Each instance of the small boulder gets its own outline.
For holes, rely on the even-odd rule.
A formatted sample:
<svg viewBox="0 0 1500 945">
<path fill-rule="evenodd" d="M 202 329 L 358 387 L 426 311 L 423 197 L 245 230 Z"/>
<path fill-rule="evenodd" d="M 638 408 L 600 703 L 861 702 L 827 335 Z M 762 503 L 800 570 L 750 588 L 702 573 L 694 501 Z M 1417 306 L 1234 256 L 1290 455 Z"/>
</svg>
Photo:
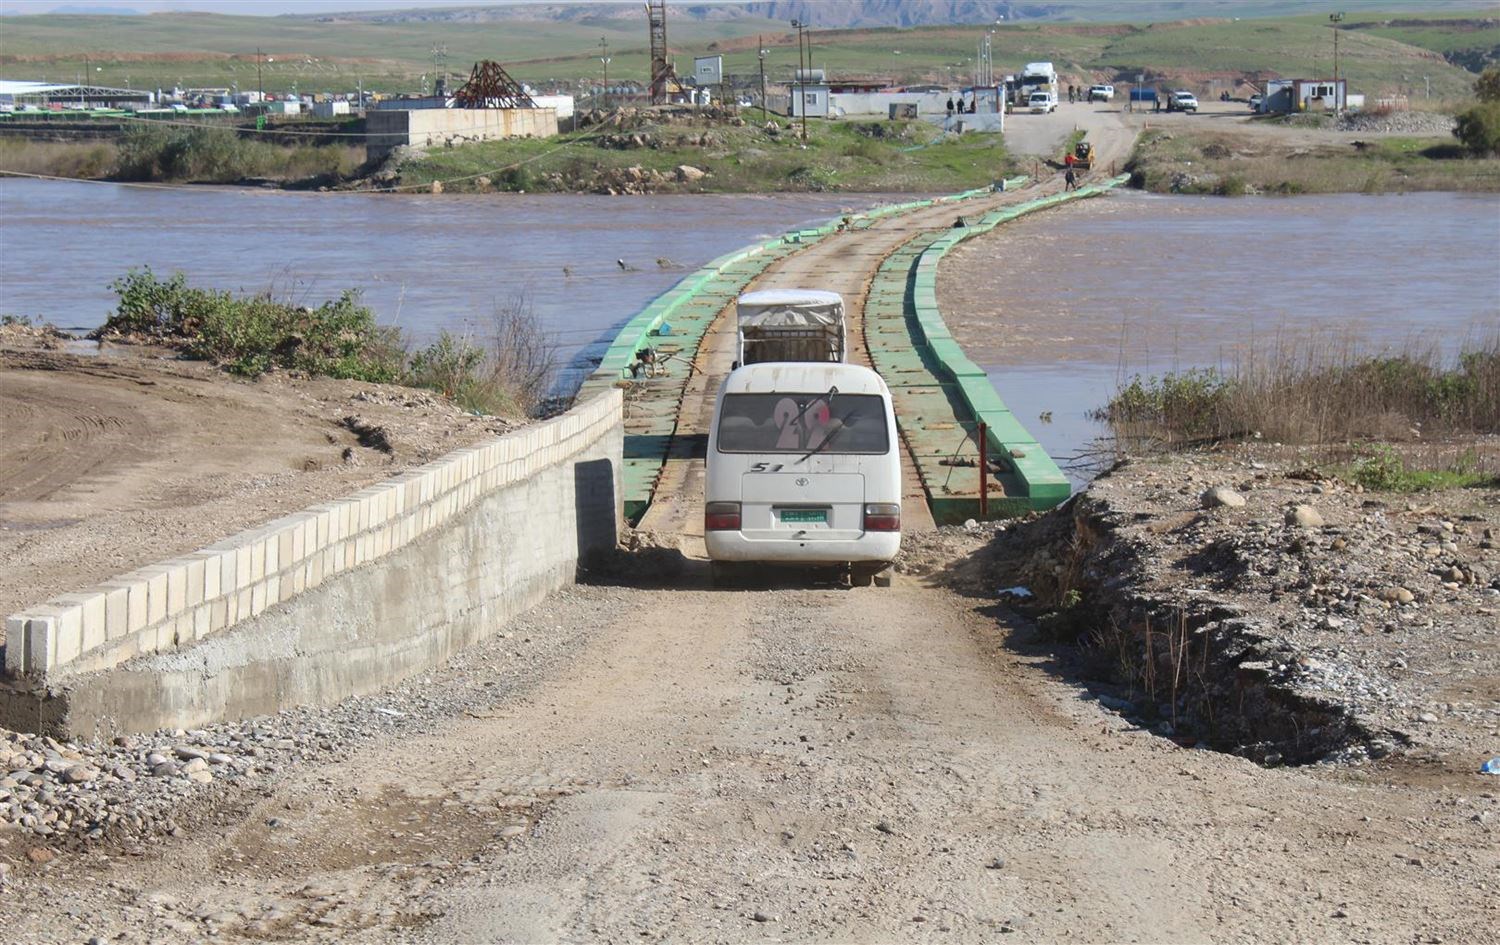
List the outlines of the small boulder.
<svg viewBox="0 0 1500 945">
<path fill-rule="evenodd" d="M 689 183 L 698 181 L 707 176 L 707 172 L 699 168 L 689 165 L 679 165 L 676 169 L 676 176 L 679 182 Z"/>
<path fill-rule="evenodd" d="M 1311 529 L 1324 527 L 1324 520 L 1319 512 L 1311 506 L 1299 504 L 1288 510 L 1285 519 L 1287 524 L 1300 528 Z"/>
<path fill-rule="evenodd" d="M 1244 507 L 1247 501 L 1240 493 L 1230 487 L 1218 486 L 1209 489 L 1202 494 L 1201 499 L 1204 508 L 1215 508 L 1219 507 L 1238 508 Z"/>
</svg>

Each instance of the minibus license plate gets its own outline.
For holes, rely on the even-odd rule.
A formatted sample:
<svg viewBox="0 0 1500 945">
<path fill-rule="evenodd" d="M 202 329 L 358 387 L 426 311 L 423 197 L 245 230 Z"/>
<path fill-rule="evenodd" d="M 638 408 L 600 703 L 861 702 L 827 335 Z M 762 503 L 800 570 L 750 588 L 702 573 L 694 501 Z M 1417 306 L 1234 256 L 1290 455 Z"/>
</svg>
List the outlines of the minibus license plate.
<svg viewBox="0 0 1500 945">
<path fill-rule="evenodd" d="M 827 509 L 782 509 L 780 513 L 780 519 L 783 523 L 794 524 L 827 524 Z"/>
</svg>

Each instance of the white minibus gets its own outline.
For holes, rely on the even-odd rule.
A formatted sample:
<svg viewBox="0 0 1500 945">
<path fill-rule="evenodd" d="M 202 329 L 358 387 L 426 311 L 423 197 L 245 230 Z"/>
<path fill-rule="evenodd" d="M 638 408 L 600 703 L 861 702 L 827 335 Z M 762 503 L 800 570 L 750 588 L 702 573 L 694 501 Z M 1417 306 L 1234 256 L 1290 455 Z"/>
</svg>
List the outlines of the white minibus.
<svg viewBox="0 0 1500 945">
<path fill-rule="evenodd" d="M 707 447 L 705 498 L 705 540 L 716 582 L 731 580 L 737 563 L 846 568 L 852 584 L 885 583 L 901 542 L 901 453 L 890 392 L 880 375 L 865 367 L 840 363 L 774 362 L 740 366 L 727 377 L 718 395 Z"/>
</svg>

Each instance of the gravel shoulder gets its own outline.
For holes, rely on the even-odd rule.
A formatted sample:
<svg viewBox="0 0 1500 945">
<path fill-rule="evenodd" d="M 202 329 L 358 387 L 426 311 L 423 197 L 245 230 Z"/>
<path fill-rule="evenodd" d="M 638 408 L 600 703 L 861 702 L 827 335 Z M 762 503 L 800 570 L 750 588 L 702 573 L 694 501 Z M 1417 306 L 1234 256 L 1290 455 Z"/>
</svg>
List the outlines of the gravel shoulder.
<svg viewBox="0 0 1500 945">
<path fill-rule="evenodd" d="M 0 614 L 6 614 L 141 566 L 208 545 L 242 529 L 376 482 L 444 453 L 514 427 L 518 421 L 470 416 L 430 392 L 357 382 L 272 376 L 249 382 L 157 349 L 73 343 L 59 350 L 57 340 L 9 332 L 0 337 L 0 393 L 6 449 L 0 455 Z"/>
</svg>

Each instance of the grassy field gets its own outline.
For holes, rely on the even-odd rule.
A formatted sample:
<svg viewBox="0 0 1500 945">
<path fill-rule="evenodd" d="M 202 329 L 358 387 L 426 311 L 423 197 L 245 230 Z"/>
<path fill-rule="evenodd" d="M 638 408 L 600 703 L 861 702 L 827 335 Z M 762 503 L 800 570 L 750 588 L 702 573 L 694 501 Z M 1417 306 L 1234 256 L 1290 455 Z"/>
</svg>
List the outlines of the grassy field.
<svg viewBox="0 0 1500 945">
<path fill-rule="evenodd" d="M 625 134 L 649 134 L 656 147 L 618 149 L 595 129 L 551 139 L 494 141 L 434 152 L 400 165 L 400 185 L 419 187 L 433 180 L 444 181 L 447 191 L 497 189 L 539 191 L 620 189 L 640 180 L 628 168 L 639 167 L 650 191 L 717 192 L 817 191 L 892 192 L 951 192 L 984 185 L 1014 172 L 1014 164 L 997 137 L 985 135 L 943 136 L 935 127 L 919 122 L 811 122 L 807 147 L 785 121 L 777 125 L 787 129 L 773 135 L 754 121 L 743 126 L 719 124 L 708 129 L 709 142 L 703 145 L 704 126 L 643 125 Z M 701 180 L 679 181 L 674 171 L 683 164 L 709 172 Z"/>
<path fill-rule="evenodd" d="M 6 18 L 0 66 L 9 77 L 74 81 L 82 74 L 86 53 L 94 80 L 110 85 L 254 88 L 257 47 L 267 52 L 262 69 L 267 90 L 329 91 L 350 89 L 362 77 L 367 88 L 406 92 L 423 88 L 433 71 L 432 48 L 447 47 L 447 71 L 462 75 L 476 58 L 499 58 L 519 79 L 576 86 L 601 79 L 599 39 L 610 42 L 610 79 L 644 81 L 648 66 L 645 30 L 640 17 L 568 23 L 326 22 L 300 17 L 233 17 L 210 14 L 161 14 L 147 17 L 35 16 Z M 1079 83 L 1151 72 L 1203 83 L 1249 75 L 1332 73 L 1332 37 L 1324 14 L 1279 18 L 1198 20 L 1153 25 L 1034 23 L 1001 26 L 994 33 L 994 57 L 1001 74 L 1034 59 L 1050 59 Z M 1355 88 L 1370 92 L 1424 86 L 1424 75 L 1439 98 L 1461 94 L 1473 77 L 1435 54 L 1500 46 L 1500 24 L 1476 24 L 1473 14 L 1432 12 L 1474 7 L 1429 4 L 1420 15 L 1359 15 L 1342 34 L 1340 67 Z M 815 63 L 836 75 L 878 75 L 901 81 L 967 82 L 982 25 L 905 29 L 818 30 L 812 33 Z M 721 51 L 731 74 L 756 74 L 758 41 L 768 49 L 767 72 L 773 82 L 789 80 L 796 60 L 795 42 L 784 23 L 747 19 L 707 23 L 680 17 L 672 22 L 673 47 L 684 72 L 693 55 Z"/>
<path fill-rule="evenodd" d="M 1356 149 L 1350 142 L 1335 142 L 1314 146 L 1285 144 L 1263 136 L 1242 133 L 1174 130 L 1147 132 L 1139 141 L 1130 166 L 1138 185 L 1155 192 L 1209 193 L 1234 196 L 1250 193 L 1286 194 L 1353 192 L 1379 193 L 1433 190 L 1500 192 L 1500 159 L 1466 157 L 1453 137 L 1435 138 L 1392 137 L 1372 139 Z"/>
</svg>

